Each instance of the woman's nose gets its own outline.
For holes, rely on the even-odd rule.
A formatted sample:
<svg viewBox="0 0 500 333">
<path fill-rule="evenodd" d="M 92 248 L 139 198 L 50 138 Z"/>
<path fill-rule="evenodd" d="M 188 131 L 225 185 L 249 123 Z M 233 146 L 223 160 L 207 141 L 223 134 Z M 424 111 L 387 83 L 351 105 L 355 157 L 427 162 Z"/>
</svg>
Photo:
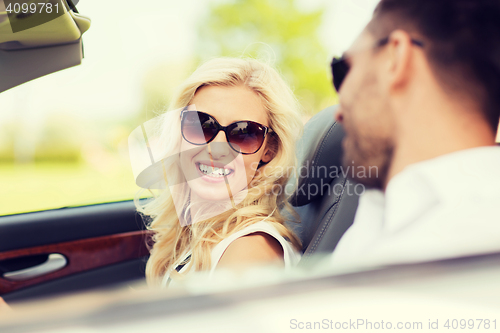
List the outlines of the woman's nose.
<svg viewBox="0 0 500 333">
<path fill-rule="evenodd" d="M 221 130 L 214 139 L 209 145 L 210 145 L 209 150 L 211 154 L 213 159 L 219 159 L 230 154 L 230 148 L 228 143 L 226 139 L 225 133 Z"/>
</svg>

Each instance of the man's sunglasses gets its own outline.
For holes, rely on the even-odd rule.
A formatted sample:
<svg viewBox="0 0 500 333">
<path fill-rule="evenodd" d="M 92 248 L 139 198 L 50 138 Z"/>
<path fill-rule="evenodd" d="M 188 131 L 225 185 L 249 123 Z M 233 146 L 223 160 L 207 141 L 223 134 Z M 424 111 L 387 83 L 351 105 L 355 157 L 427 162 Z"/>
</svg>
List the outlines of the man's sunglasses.
<svg viewBox="0 0 500 333">
<path fill-rule="evenodd" d="M 340 88 L 350 69 L 350 64 L 346 61 L 347 57 L 343 56 L 340 58 L 333 58 L 331 64 L 331 68 L 333 80 L 333 84 L 337 92 L 339 92 Z M 389 43 L 389 36 L 378 41 L 374 47 L 375 48 L 381 47 Z M 412 44 L 421 47 L 425 46 L 423 42 L 417 40 L 411 39 Z"/>
<path fill-rule="evenodd" d="M 235 151 L 242 154 L 255 154 L 262 146 L 266 136 L 271 130 L 267 127 L 254 121 L 241 121 L 235 122 L 227 126 L 221 126 L 214 117 L 204 112 L 198 111 L 190 111 L 184 110 L 181 115 L 181 130 L 183 138 L 188 142 L 194 145 L 204 145 L 213 141 L 220 131 L 224 132 L 229 146 Z"/>
</svg>

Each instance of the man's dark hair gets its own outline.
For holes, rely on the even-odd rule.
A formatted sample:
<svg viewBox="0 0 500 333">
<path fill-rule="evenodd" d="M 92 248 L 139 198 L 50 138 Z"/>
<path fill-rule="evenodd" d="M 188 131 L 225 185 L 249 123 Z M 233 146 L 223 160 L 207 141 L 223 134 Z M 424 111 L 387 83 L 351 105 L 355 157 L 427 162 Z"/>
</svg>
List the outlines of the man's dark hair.
<svg viewBox="0 0 500 333">
<path fill-rule="evenodd" d="M 381 38 L 385 37 L 393 31 L 399 29 L 405 30 L 415 38 L 421 37 L 425 44 L 424 48 L 430 63 L 437 77 L 446 89 L 450 89 L 461 94 L 466 93 L 474 102 L 479 102 L 484 115 L 491 126 L 496 131 L 499 123 L 500 113 L 500 0 L 381 0 L 375 11 L 373 19 L 369 26 L 369 30 Z"/>
</svg>

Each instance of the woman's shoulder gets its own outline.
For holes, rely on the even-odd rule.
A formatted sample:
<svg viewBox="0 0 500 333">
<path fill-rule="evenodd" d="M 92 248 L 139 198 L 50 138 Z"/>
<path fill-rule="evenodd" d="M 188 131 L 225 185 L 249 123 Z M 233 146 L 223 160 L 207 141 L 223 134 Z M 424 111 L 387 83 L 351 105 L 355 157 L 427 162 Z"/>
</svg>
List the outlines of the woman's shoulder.
<svg viewBox="0 0 500 333">
<path fill-rule="evenodd" d="M 282 243 L 286 243 L 291 245 L 287 239 L 281 235 L 277 228 L 274 225 L 274 223 L 266 221 L 261 221 L 250 225 L 232 234 L 226 238 L 221 241 L 216 247 L 218 246 L 226 248 L 231 244 L 235 242 L 246 242 L 243 240 L 253 239 L 252 243 L 262 239 L 273 239 L 281 244 Z M 252 236 L 258 236 L 256 237 L 250 237 Z"/>
<path fill-rule="evenodd" d="M 219 267 L 245 266 L 271 264 L 283 265 L 284 259 L 284 249 L 278 240 L 266 232 L 260 231 L 256 231 L 233 240 L 226 248 L 217 265 Z"/>
<path fill-rule="evenodd" d="M 289 268 L 296 264 L 300 258 L 300 254 L 287 239 L 281 235 L 276 227 L 271 222 L 261 221 L 246 227 L 224 239 L 212 249 L 212 270 L 214 270 L 220 261 L 222 265 L 228 262 L 236 261 L 257 262 L 269 262 L 273 260 L 280 259 L 284 262 L 285 268 Z"/>
</svg>

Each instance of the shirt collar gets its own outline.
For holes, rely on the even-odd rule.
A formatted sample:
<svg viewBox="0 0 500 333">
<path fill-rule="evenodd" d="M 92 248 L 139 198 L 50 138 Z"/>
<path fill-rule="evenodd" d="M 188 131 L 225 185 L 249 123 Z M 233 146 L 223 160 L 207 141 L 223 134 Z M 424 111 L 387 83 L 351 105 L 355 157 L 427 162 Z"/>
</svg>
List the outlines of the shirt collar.
<svg viewBox="0 0 500 333">
<path fill-rule="evenodd" d="M 485 195 L 485 178 L 491 177 L 500 179 L 500 147 L 482 147 L 457 152 L 441 156 L 436 158 L 410 165 L 390 180 L 385 192 L 385 202 L 384 229 L 394 232 L 409 225 L 431 211 L 439 205 L 452 200 L 456 201 L 467 196 L 473 195 L 475 191 L 479 195 Z M 489 190 L 498 192 L 498 188 Z"/>
</svg>

